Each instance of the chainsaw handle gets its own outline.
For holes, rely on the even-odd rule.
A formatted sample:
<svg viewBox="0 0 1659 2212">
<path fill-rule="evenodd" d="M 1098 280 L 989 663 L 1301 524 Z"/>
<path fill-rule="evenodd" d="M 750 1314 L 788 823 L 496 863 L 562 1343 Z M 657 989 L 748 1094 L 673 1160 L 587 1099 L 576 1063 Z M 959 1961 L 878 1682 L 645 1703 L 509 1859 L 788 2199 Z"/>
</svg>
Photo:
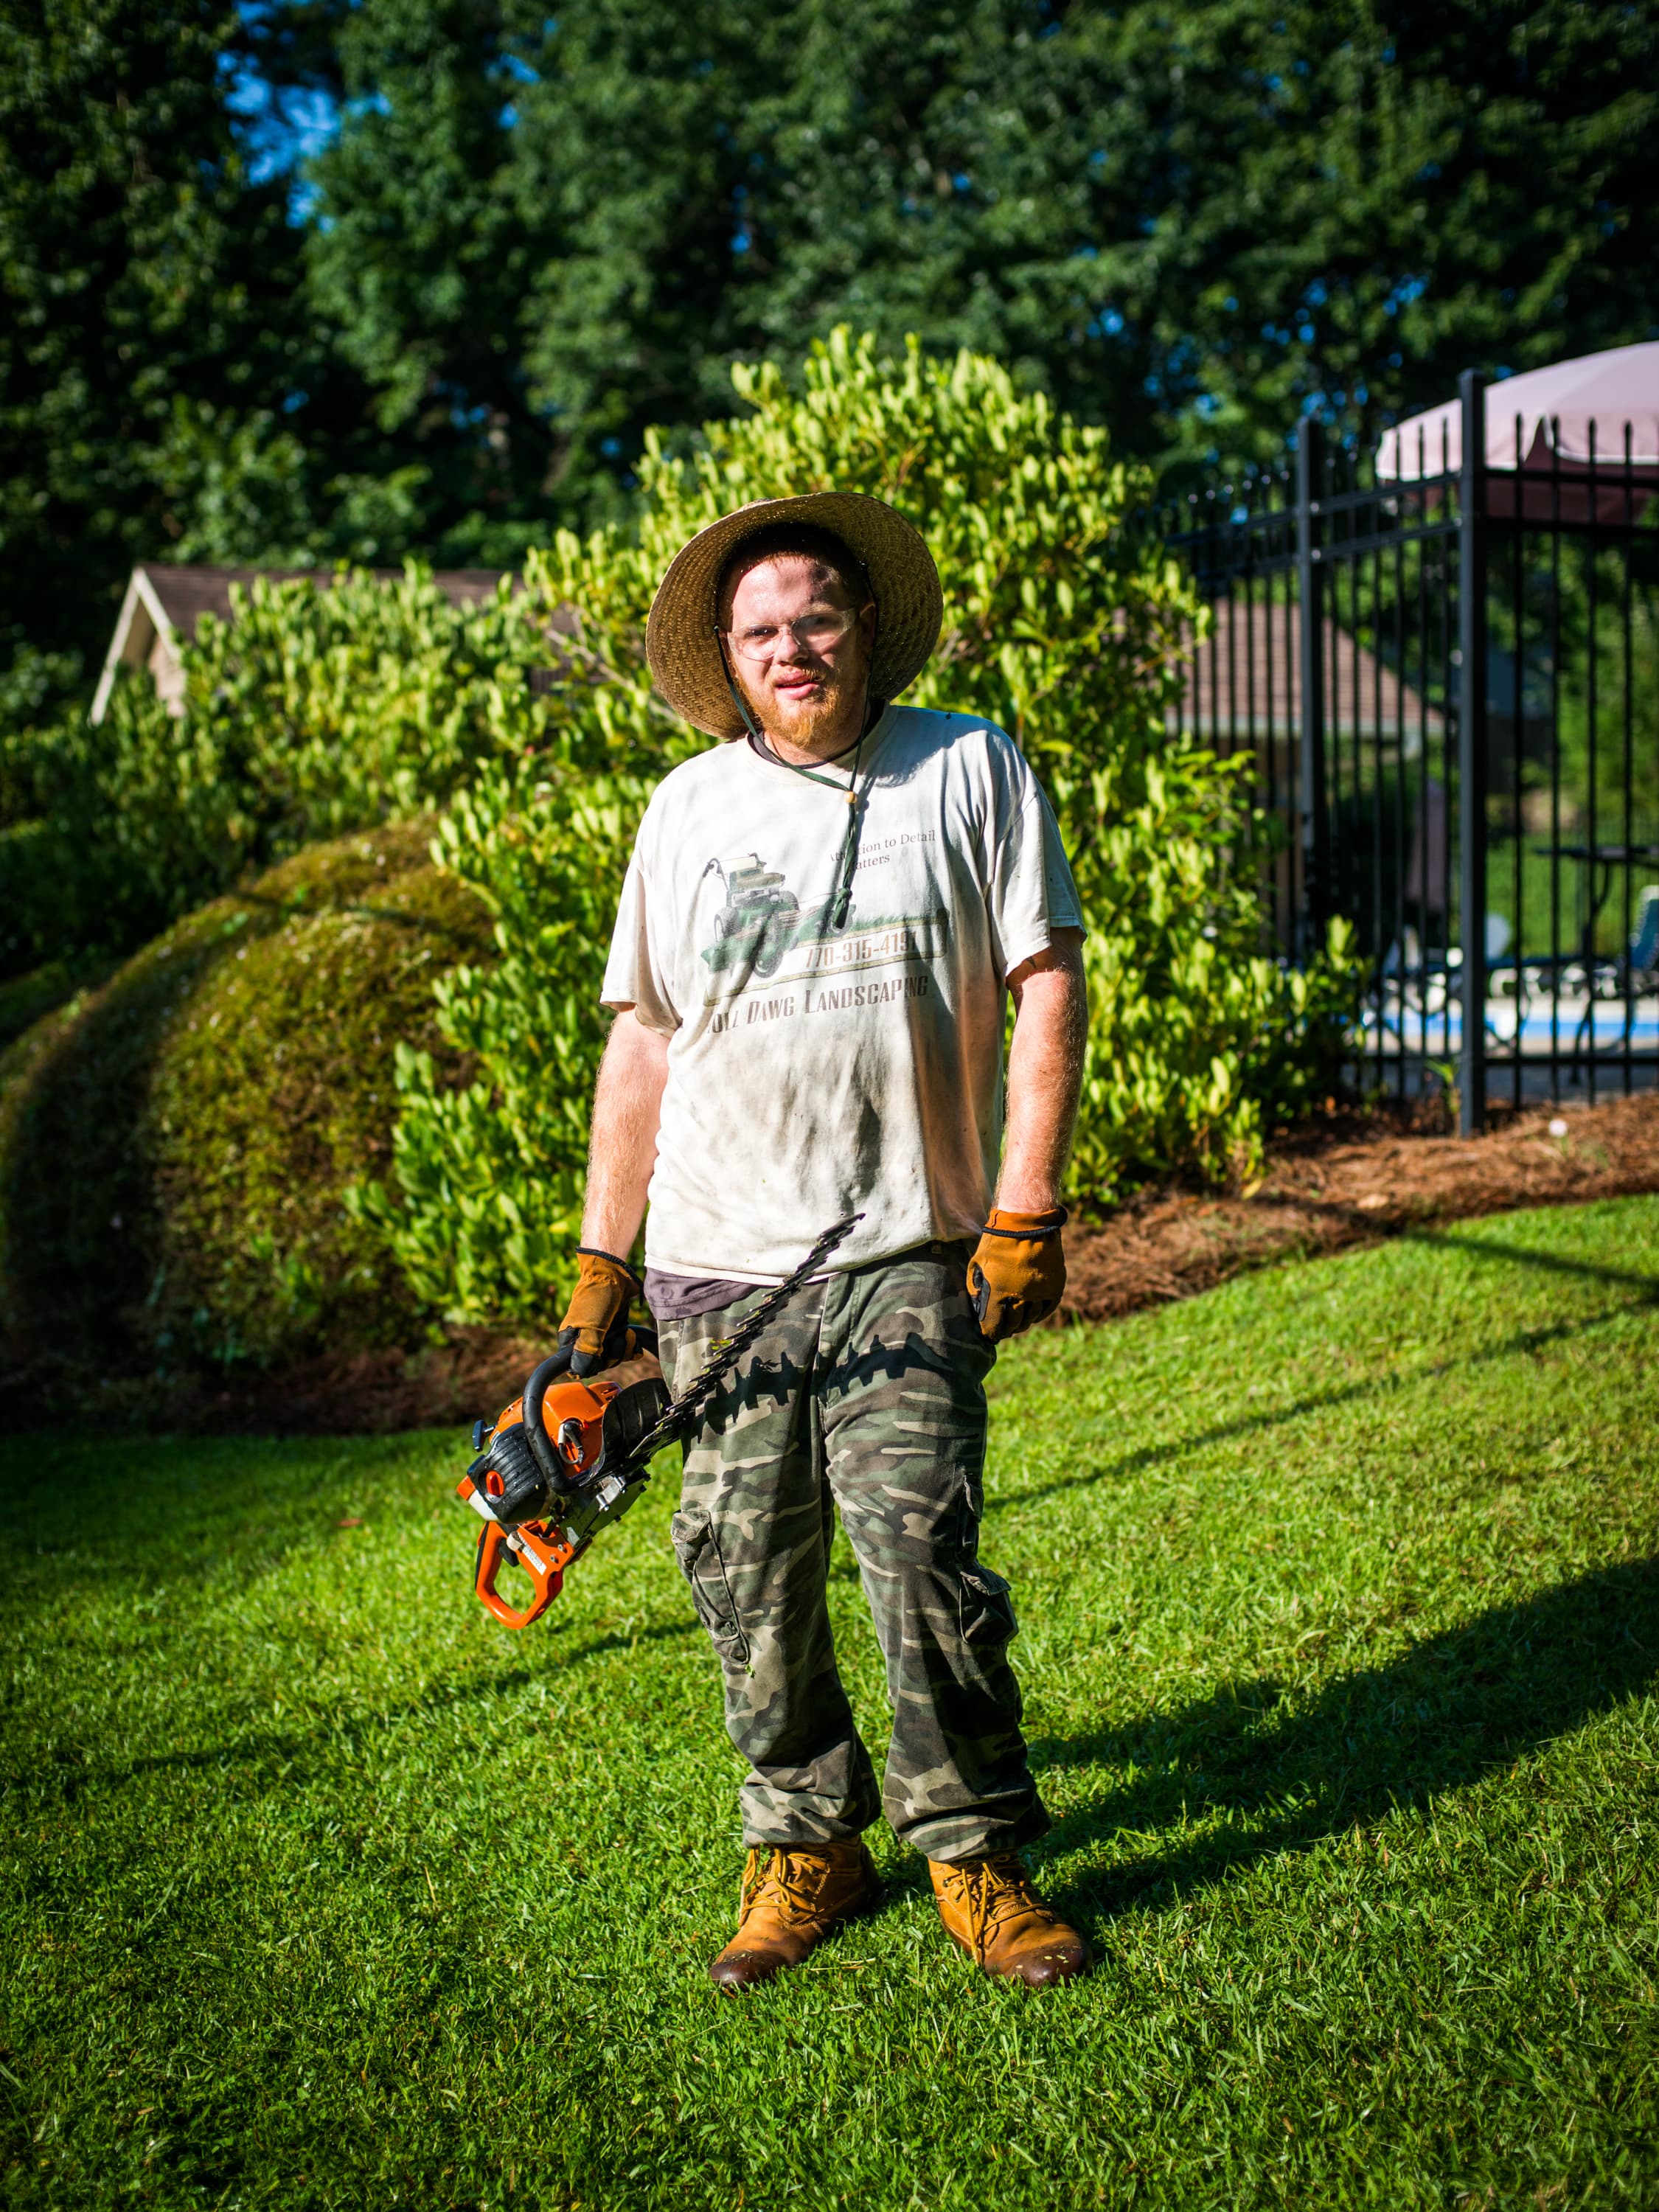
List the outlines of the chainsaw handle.
<svg viewBox="0 0 1659 2212">
<path fill-rule="evenodd" d="M 563 1349 L 549 1356 L 536 1367 L 525 1386 L 521 1404 L 521 1419 L 534 1457 L 555 1498 L 568 1489 L 568 1471 L 547 1434 L 543 1410 L 545 1394 L 552 1383 L 569 1372 L 570 1352 Z"/>
<path fill-rule="evenodd" d="M 491 1520 L 480 1531 L 475 1567 L 475 1591 L 481 1603 L 507 1628 L 519 1630 L 529 1626 L 544 1613 L 562 1589 L 563 1571 L 579 1548 L 557 1536 L 541 1522 L 532 1521 L 511 1532 Z M 496 1590 L 497 1576 L 510 1553 L 530 1577 L 535 1591 L 527 1607 L 514 1609 Z"/>
</svg>

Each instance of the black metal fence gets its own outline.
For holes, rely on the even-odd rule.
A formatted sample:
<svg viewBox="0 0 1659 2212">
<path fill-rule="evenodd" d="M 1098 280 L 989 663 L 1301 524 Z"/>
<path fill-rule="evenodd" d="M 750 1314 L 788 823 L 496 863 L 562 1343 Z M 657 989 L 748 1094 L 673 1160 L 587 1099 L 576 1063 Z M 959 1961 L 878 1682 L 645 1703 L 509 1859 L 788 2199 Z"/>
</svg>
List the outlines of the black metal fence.
<svg viewBox="0 0 1659 2212">
<path fill-rule="evenodd" d="M 1659 473 L 1624 424 L 1604 451 L 1566 452 L 1557 424 L 1531 440 L 1516 416 L 1512 467 L 1488 464 L 1486 411 L 1502 408 L 1503 387 L 1464 376 L 1458 409 L 1435 439 L 1395 440 L 1379 465 L 1328 451 L 1317 422 L 1304 426 L 1293 467 L 1196 494 L 1164 522 L 1166 542 L 1188 562 L 1211 611 L 1207 634 L 1194 645 L 1176 720 L 1221 755 L 1249 754 L 1255 795 L 1279 831 L 1264 861 L 1275 941 L 1286 958 L 1305 959 L 1339 914 L 1352 922 L 1369 970 L 1353 1072 L 1365 1088 L 1409 1096 L 1437 1083 L 1457 1094 L 1462 1127 L 1479 1128 L 1490 1096 L 1522 1099 L 1632 1090 L 1659 1072 Z"/>
</svg>

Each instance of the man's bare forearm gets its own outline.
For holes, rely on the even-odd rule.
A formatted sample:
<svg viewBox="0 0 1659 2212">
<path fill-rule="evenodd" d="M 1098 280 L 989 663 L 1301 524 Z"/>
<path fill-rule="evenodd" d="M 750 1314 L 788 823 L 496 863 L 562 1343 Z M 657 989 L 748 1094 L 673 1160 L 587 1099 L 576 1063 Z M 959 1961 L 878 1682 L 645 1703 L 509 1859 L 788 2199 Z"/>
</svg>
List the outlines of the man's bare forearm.
<svg viewBox="0 0 1659 2212">
<path fill-rule="evenodd" d="M 617 1014 L 605 1048 L 595 1087 L 581 1241 L 584 1245 L 626 1259 L 638 1237 L 646 1210 L 648 1187 L 654 1164 L 662 1097 L 667 1074 L 667 1038 L 643 1026 L 630 1008 Z"/>
<path fill-rule="evenodd" d="M 1079 932 L 1062 929 L 1051 947 L 1017 969 L 1009 980 L 1016 1010 L 1008 1061 L 1006 1135 L 997 1203 L 1015 1212 L 1041 1212 L 1058 1204 L 1071 1149 L 1080 1095 L 1088 1019 Z"/>
</svg>

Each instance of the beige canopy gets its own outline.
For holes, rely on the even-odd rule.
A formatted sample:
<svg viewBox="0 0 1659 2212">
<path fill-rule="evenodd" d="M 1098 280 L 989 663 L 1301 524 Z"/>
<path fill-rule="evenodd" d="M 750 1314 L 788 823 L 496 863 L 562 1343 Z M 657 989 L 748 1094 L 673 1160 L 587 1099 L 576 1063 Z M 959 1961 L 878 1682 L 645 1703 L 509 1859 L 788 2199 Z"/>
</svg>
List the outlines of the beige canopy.
<svg viewBox="0 0 1659 2212">
<path fill-rule="evenodd" d="M 1530 519 L 1583 521 L 1589 513 L 1589 477 L 1595 474 L 1596 519 L 1608 523 L 1624 518 L 1627 507 L 1645 507 L 1659 476 L 1659 341 L 1617 348 L 1501 380 L 1486 387 L 1486 463 L 1518 480 L 1509 483 L 1488 479 L 1488 513 L 1513 516 L 1519 489 Z M 1385 434 L 1376 455 L 1378 481 L 1420 482 L 1457 472 L 1462 462 L 1461 402 L 1453 398 L 1402 422 Z M 1625 483 L 1627 429 L 1632 476 L 1643 482 L 1639 494 Z"/>
</svg>

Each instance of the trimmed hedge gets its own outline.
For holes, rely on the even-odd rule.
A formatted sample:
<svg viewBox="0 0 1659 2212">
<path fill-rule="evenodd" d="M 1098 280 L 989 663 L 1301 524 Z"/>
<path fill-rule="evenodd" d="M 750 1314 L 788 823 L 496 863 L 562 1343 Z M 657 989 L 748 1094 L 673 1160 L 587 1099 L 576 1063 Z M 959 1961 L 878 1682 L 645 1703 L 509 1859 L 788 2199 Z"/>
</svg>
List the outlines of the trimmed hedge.
<svg viewBox="0 0 1659 2212">
<path fill-rule="evenodd" d="M 12 1340 L 34 1352 L 114 1367 L 275 1361 L 319 1347 L 359 1348 L 410 1339 L 422 1322 L 413 1295 L 377 1237 L 347 1214 L 343 1193 L 357 1177 L 386 1172 L 396 1112 L 395 1048 L 411 1041 L 453 1064 L 434 1027 L 434 980 L 461 959 L 476 965 L 492 957 L 489 917 L 476 892 L 429 862 L 429 819 L 313 847 L 179 922 L 127 963 L 107 984 L 46 1018 L 0 1058 L 0 1299 Z"/>
</svg>

